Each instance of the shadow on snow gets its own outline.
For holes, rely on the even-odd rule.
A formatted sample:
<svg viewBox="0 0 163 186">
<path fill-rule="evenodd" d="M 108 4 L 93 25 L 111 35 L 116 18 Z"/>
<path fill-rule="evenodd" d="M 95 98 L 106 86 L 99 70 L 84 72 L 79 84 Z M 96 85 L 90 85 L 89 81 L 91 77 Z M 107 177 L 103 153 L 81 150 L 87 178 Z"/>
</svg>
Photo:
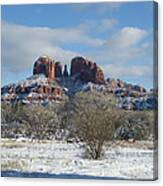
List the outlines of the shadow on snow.
<svg viewBox="0 0 163 186">
<path fill-rule="evenodd" d="M 11 171 L 2 171 L 1 174 L 2 177 L 17 177 L 34 178 L 50 178 L 67 179 L 90 179 L 107 180 L 124 180 L 124 178 L 112 177 L 93 176 L 86 175 L 70 174 L 52 174 L 48 173 L 34 172 L 29 173 L 27 172 Z"/>
</svg>

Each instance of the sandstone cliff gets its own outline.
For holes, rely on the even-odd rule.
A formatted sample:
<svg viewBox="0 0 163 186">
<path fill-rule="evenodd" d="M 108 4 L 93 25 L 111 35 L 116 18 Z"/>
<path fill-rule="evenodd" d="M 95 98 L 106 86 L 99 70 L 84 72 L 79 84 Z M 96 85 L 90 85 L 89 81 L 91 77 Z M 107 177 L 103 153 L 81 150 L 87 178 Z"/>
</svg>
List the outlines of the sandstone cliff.
<svg viewBox="0 0 163 186">
<path fill-rule="evenodd" d="M 101 68 L 97 66 L 97 64 L 92 62 L 92 61 L 85 59 L 82 57 L 76 57 L 72 59 L 71 64 L 71 76 L 78 75 L 78 76 L 82 81 L 87 82 L 91 82 L 99 84 L 104 84 L 104 74 Z"/>
<path fill-rule="evenodd" d="M 76 57 L 72 59 L 71 64 L 71 70 L 70 68 L 71 73 L 71 77 L 74 76 L 84 82 L 90 82 L 100 84 L 104 84 L 105 80 L 104 79 L 104 74 L 101 68 L 91 61 L 83 58 L 84 57 Z M 57 78 L 63 77 L 68 77 L 69 75 L 67 67 L 67 65 L 64 66 L 64 72 L 62 69 L 62 65 L 60 62 L 56 62 L 51 58 L 46 56 L 42 56 L 38 58 L 34 64 L 33 71 L 33 75 L 38 74 L 43 74 L 48 78 L 54 80 Z"/>
</svg>

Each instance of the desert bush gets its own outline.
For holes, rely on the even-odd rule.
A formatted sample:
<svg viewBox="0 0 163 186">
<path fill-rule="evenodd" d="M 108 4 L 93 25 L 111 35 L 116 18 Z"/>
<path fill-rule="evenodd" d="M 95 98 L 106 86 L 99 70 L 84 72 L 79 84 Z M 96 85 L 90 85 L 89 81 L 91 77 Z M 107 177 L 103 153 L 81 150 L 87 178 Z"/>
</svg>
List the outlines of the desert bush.
<svg viewBox="0 0 163 186">
<path fill-rule="evenodd" d="M 152 119 L 151 121 L 147 113 L 143 111 L 126 111 L 123 118 L 122 117 L 121 124 L 117 130 L 116 135 L 117 138 L 119 139 L 123 139 L 127 140 L 133 138 L 131 139 L 140 140 L 147 140 L 149 137 L 152 131 Z"/>
<path fill-rule="evenodd" d="M 46 139 L 53 138 L 55 135 L 56 130 L 59 126 L 60 121 L 56 111 L 54 108 L 49 107 L 49 108 L 41 106 L 42 105 L 34 105 L 26 106 L 28 105 L 23 105 L 19 103 L 20 104 L 14 105 L 4 105 L 2 111 L 2 118 L 3 118 L 1 134 L 2 134 L 2 137 L 12 137 L 22 136 L 31 138 L 42 139 Z"/>
<path fill-rule="evenodd" d="M 12 105 L 13 104 L 8 104 L 2 103 L 1 108 L 1 120 L 2 124 L 5 124 L 15 122 L 20 122 L 19 117 L 20 119 L 20 116 L 24 113 L 24 109 L 25 107 L 22 103 L 18 102 L 17 103 Z"/>
<path fill-rule="evenodd" d="M 21 118 L 24 114 L 25 110 L 25 106 L 22 104 L 18 102 L 17 103 L 12 105 L 13 104 L 8 104 L 2 103 L 1 108 L 1 136 L 4 138 L 13 138 L 20 134 L 22 134 L 22 126 Z"/>
<path fill-rule="evenodd" d="M 56 113 L 51 110 L 46 108 L 42 106 L 35 105 L 31 105 L 29 109 L 28 107 L 22 118 L 22 122 L 24 126 L 24 130 L 23 130 L 26 136 L 33 138 L 40 139 L 48 139 L 54 137 L 56 129 L 58 125 L 59 121 Z"/>
<path fill-rule="evenodd" d="M 99 159 L 101 156 L 103 151 L 103 147 L 105 142 L 113 139 L 115 128 L 115 123 L 120 119 L 118 114 L 119 110 L 114 107 L 110 102 L 103 98 L 101 94 L 96 92 L 90 93 L 91 92 L 87 93 L 80 93 L 75 96 L 71 101 L 71 109 L 72 107 L 71 114 L 72 112 L 71 117 L 74 122 L 74 136 L 76 135 L 79 139 L 85 143 L 85 149 L 87 154 L 93 159 Z"/>
</svg>

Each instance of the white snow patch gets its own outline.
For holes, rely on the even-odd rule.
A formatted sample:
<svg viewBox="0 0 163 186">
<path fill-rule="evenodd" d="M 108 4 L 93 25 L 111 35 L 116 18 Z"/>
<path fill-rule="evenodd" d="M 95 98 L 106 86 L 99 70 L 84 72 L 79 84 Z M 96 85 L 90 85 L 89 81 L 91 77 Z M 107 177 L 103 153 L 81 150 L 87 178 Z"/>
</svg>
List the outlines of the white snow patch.
<svg viewBox="0 0 163 186">
<path fill-rule="evenodd" d="M 128 179 L 148 179 L 152 180 L 154 171 L 153 162 L 153 157 L 157 152 L 153 150 L 124 147 L 118 147 L 106 148 L 105 157 L 100 160 L 92 160 L 83 158 L 83 150 L 80 143 L 69 143 L 61 141 L 47 141 L 43 143 L 37 142 L 29 142 L 23 140 L 24 146 L 23 148 L 12 148 L 2 147 L 2 152 L 1 163 L 11 160 L 17 161 L 24 160 L 27 164 L 27 166 L 23 167 L 23 171 L 28 172 L 40 172 L 56 174 L 73 174 L 94 176 L 111 177 L 123 178 Z M 2 140 L 2 144 L 6 141 Z M 20 143 L 17 140 L 16 143 Z"/>
</svg>

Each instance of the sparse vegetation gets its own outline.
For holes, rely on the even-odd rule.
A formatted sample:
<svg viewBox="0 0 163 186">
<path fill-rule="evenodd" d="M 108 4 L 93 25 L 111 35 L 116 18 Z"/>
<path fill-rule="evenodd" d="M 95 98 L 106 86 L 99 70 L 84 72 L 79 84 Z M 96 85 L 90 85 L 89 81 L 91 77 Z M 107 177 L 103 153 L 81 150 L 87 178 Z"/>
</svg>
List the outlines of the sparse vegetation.
<svg viewBox="0 0 163 186">
<path fill-rule="evenodd" d="M 152 121 L 150 117 L 149 119 L 149 112 L 141 111 L 126 111 L 124 115 L 124 116 L 121 121 L 121 125 L 119 126 L 117 130 L 117 134 L 116 134 L 118 139 L 122 139 L 129 140 L 127 139 L 140 140 L 147 140 L 153 132 L 152 128 L 154 123 Z"/>
<path fill-rule="evenodd" d="M 24 106 L 26 105 L 24 105 L 19 104 L 12 107 L 9 105 L 5 105 L 2 109 L 2 137 L 12 137 L 21 136 L 38 139 L 38 140 L 51 138 L 56 135 L 55 134 L 56 129 L 59 127 L 59 116 L 58 118 L 57 113 L 54 109 L 55 108 L 48 107 L 48 108 L 38 105 Z M 7 111 L 9 110 L 10 112 Z"/>
<path fill-rule="evenodd" d="M 1 110 L 2 116 L 2 128 L 1 133 L 3 138 L 9 138 L 26 137 L 32 139 L 43 140 L 56 138 L 56 132 L 58 129 L 64 131 L 68 131 L 68 135 L 64 138 L 81 140 L 84 144 L 85 150 L 88 156 L 93 159 L 98 159 L 102 157 L 105 142 L 112 141 L 113 138 L 120 140 L 126 140 L 130 139 L 139 140 L 149 140 L 151 136 L 155 134 L 154 129 L 155 129 L 154 124 L 155 116 L 154 112 L 150 111 L 125 111 L 121 109 L 116 108 L 116 102 L 114 97 L 110 97 L 96 91 L 90 92 L 80 92 L 75 95 L 71 97 L 64 103 L 58 105 L 56 104 L 49 106 L 44 107 L 38 104 L 29 106 L 18 103 L 14 105 L 8 105 L 2 104 Z M 157 135 L 153 137 L 157 138 Z"/>
<path fill-rule="evenodd" d="M 103 146 L 106 141 L 112 140 L 112 139 L 114 135 L 115 128 L 115 124 L 120 118 L 118 112 L 119 110 L 114 107 L 109 100 L 103 99 L 102 95 L 99 93 L 95 92 L 91 93 L 80 93 L 75 96 L 71 101 L 71 108 L 74 108 L 71 112 L 71 119 L 73 120 L 74 124 L 73 131 L 75 136 L 85 143 L 85 148 L 87 155 L 88 155 L 93 159 L 98 159 L 101 157 L 103 150 Z"/>
<path fill-rule="evenodd" d="M 20 161 L 16 160 L 5 160 L 7 161 L 3 161 L 1 165 L 1 169 L 4 171 L 7 170 L 23 170 L 23 167 L 24 169 L 27 165 L 27 163 L 25 161 L 21 160 L 22 161 L 18 160 Z"/>
</svg>

